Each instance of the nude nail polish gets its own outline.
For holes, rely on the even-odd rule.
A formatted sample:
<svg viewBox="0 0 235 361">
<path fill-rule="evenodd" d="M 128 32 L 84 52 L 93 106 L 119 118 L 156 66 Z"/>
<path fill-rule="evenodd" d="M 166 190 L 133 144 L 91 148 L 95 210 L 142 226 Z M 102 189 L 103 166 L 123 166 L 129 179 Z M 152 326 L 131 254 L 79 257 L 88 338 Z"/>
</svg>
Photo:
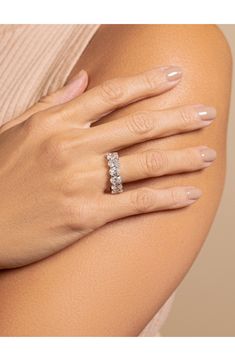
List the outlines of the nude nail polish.
<svg viewBox="0 0 235 361">
<path fill-rule="evenodd" d="M 83 69 L 71 79 L 67 82 L 67 85 L 74 84 L 76 84 L 76 86 L 80 86 L 84 81 L 86 78 L 86 73 Z"/>
<path fill-rule="evenodd" d="M 188 187 L 186 191 L 187 193 L 187 197 L 189 201 L 195 201 L 201 197 L 202 193 L 202 192 L 199 188 L 193 187 Z"/>
<path fill-rule="evenodd" d="M 215 150 L 208 147 L 202 147 L 200 150 L 201 158 L 202 156 L 203 161 L 209 165 L 216 159 L 216 152 Z"/>
<path fill-rule="evenodd" d="M 206 106 L 200 105 L 196 106 L 195 107 L 197 112 L 201 120 L 210 121 L 214 120 L 216 117 L 216 109 L 213 107 Z"/>
<path fill-rule="evenodd" d="M 169 67 L 165 69 L 166 77 L 168 81 L 175 81 L 179 80 L 182 76 L 182 69 L 180 67 L 176 66 L 172 66 L 170 67 Z"/>
<path fill-rule="evenodd" d="M 68 81 L 66 85 L 64 86 L 62 95 L 61 96 L 61 103 L 63 103 L 67 102 L 71 100 L 75 97 L 81 94 L 81 91 L 85 89 L 87 83 L 87 79 L 86 72 L 83 70 L 81 70 L 78 74 Z"/>
</svg>

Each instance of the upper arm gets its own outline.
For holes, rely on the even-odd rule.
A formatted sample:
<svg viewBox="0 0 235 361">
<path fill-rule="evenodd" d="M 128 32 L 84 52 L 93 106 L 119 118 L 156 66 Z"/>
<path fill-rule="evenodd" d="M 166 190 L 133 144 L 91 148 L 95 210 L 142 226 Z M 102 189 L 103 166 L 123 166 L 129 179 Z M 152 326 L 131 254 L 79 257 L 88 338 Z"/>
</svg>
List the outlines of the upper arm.
<svg viewBox="0 0 235 361">
<path fill-rule="evenodd" d="M 134 335 L 139 333 L 144 326 L 174 290 L 187 272 L 205 239 L 215 214 L 223 187 L 225 167 L 226 128 L 230 93 L 231 69 L 231 57 L 227 44 L 219 30 L 213 26 L 142 25 L 130 26 L 102 26 L 76 66 L 87 69 L 91 78 L 91 87 L 108 78 L 131 74 L 156 65 L 180 65 L 184 72 L 182 81 L 178 86 L 166 94 L 136 103 L 105 117 L 106 122 L 137 109 L 173 107 L 177 105 L 203 103 L 217 107 L 217 118 L 212 126 L 187 134 L 183 134 L 131 147 L 131 151 L 148 147 L 168 148 L 173 149 L 196 145 L 207 145 L 217 150 L 217 161 L 208 169 L 188 174 L 163 177 L 157 180 L 157 186 L 162 187 L 181 184 L 199 186 L 203 192 L 202 198 L 192 206 L 182 209 L 136 216 L 110 223 L 54 256 L 30 266 L 2 273 L 0 285 L 1 298 L 9 301 L 1 306 L 0 312 L 4 311 L 0 334 L 23 334 L 106 335 Z M 143 181 L 147 184 L 156 184 L 156 179 Z M 43 308 L 43 315 L 38 317 Z"/>
</svg>

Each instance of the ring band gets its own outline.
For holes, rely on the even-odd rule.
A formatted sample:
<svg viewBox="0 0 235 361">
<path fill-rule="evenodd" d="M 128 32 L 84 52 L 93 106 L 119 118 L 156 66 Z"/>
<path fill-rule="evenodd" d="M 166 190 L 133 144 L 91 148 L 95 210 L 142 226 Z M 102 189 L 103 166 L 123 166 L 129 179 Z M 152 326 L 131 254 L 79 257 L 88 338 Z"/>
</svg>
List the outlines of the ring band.
<svg viewBox="0 0 235 361">
<path fill-rule="evenodd" d="M 112 194 L 119 193 L 123 192 L 123 188 L 122 181 L 120 173 L 120 168 L 119 157 L 118 152 L 109 152 L 111 153 L 107 153 L 106 156 L 105 156 L 108 163 L 109 168 L 110 182 L 110 190 Z"/>
</svg>

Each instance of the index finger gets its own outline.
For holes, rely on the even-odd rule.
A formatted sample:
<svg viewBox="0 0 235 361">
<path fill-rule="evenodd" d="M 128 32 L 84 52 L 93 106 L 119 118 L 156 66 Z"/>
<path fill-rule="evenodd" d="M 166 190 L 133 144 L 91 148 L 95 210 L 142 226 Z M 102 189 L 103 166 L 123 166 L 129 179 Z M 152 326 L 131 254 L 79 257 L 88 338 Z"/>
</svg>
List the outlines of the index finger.
<svg viewBox="0 0 235 361">
<path fill-rule="evenodd" d="M 179 81 L 182 75 L 182 71 L 181 68 L 174 66 L 169 66 L 167 67 L 158 67 L 138 74 L 133 76 L 116 78 L 105 81 L 100 85 L 93 88 L 64 105 L 61 105 L 57 107 L 56 111 L 62 112 L 62 118 L 71 121 L 75 121 L 77 125 L 87 127 L 92 123 L 96 121 L 105 115 L 115 110 L 133 102 L 152 96 L 161 94 L 174 87 Z"/>
</svg>

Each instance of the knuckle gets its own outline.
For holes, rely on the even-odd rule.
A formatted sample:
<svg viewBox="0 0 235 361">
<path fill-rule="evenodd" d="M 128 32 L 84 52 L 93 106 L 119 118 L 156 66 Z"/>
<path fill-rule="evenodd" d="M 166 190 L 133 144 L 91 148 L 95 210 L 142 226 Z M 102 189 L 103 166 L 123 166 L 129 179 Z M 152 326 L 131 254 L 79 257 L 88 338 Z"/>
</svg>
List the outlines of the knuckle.
<svg viewBox="0 0 235 361">
<path fill-rule="evenodd" d="M 131 203 L 134 207 L 134 208 L 137 212 L 138 213 L 144 213 L 148 212 L 152 210 L 154 205 L 153 192 L 151 189 L 147 188 L 137 189 L 134 193 L 131 194 Z"/>
<path fill-rule="evenodd" d="M 65 214 L 65 218 L 67 226 L 74 230 L 85 230 L 89 228 L 89 226 L 86 216 L 85 218 L 84 210 L 81 204 L 78 206 L 71 202 L 71 203 L 66 205 L 64 208 Z"/>
<path fill-rule="evenodd" d="M 160 173 L 165 169 L 167 168 L 167 158 L 164 152 L 155 150 L 151 151 L 147 150 L 149 151 L 144 152 L 144 156 L 142 158 L 142 163 L 143 161 L 142 167 L 145 171 L 147 173 L 145 174 L 150 176 L 156 174 L 160 172 Z"/>
<path fill-rule="evenodd" d="M 202 161 L 199 162 L 198 156 L 197 155 L 195 149 L 188 149 L 184 151 L 184 160 L 188 169 L 191 170 L 193 170 L 197 168 L 201 165 Z"/>
<path fill-rule="evenodd" d="M 25 130 L 26 134 L 36 134 L 34 133 L 52 134 L 52 130 L 54 129 L 57 124 L 58 116 L 57 117 L 49 112 L 40 112 L 37 114 L 33 115 L 23 123 L 23 126 Z"/>
<path fill-rule="evenodd" d="M 38 131 L 40 123 L 42 120 L 40 116 L 41 115 L 33 115 L 23 123 L 23 128 L 26 133 L 26 134 L 30 135 L 36 133 L 34 132 Z"/>
<path fill-rule="evenodd" d="M 44 112 L 43 118 L 43 122 L 40 123 L 43 125 L 43 130 L 51 129 L 55 129 L 58 128 L 59 123 L 58 122 L 59 118 L 60 120 L 60 113 L 55 111 L 54 109 L 49 109 Z"/>
<path fill-rule="evenodd" d="M 181 190 L 177 188 L 174 188 L 169 190 L 169 195 L 170 203 L 172 207 L 177 207 L 178 204 L 182 202 L 183 198 L 182 192 Z"/>
<path fill-rule="evenodd" d="M 80 199 L 79 205 L 78 205 L 71 201 L 64 206 L 65 214 L 66 224 L 72 229 L 81 231 L 86 232 L 90 231 L 94 229 L 93 224 L 93 220 L 91 215 L 89 215 L 88 207 L 87 207 L 85 199 Z"/>
<path fill-rule="evenodd" d="M 64 169 L 63 170 L 61 177 L 61 190 L 63 194 L 66 198 L 71 199 L 79 194 L 82 195 L 87 185 L 88 180 L 89 180 L 87 175 L 80 167 L 74 171 L 73 168 L 72 169 L 70 165 Z M 78 170 L 79 168 L 79 172 L 78 174 Z"/>
<path fill-rule="evenodd" d="M 140 111 L 133 114 L 128 118 L 127 122 L 127 126 L 130 132 L 135 134 L 140 135 L 150 132 L 154 127 L 154 122 L 153 118 L 148 111 Z"/>
<path fill-rule="evenodd" d="M 109 104 L 113 105 L 117 105 L 118 104 L 122 101 L 124 96 L 124 92 L 122 87 L 118 79 L 114 79 L 112 80 L 108 80 L 103 82 L 99 88 L 100 91 L 100 95 L 103 100 Z"/>
<path fill-rule="evenodd" d="M 143 74 L 144 81 L 147 85 L 147 87 L 151 90 L 157 89 L 156 88 L 156 87 L 159 82 L 159 75 L 155 72 L 157 71 L 149 71 Z"/>
<path fill-rule="evenodd" d="M 67 225 L 74 229 L 78 227 L 78 223 L 79 211 L 72 202 L 70 203 L 65 203 L 64 206 L 64 213 L 63 215 Z"/>
<path fill-rule="evenodd" d="M 192 123 L 193 125 L 195 122 L 195 113 L 191 107 L 184 107 L 179 110 L 181 123 L 181 126 L 183 130 L 192 127 Z"/>
<path fill-rule="evenodd" d="M 90 133 L 88 128 L 84 129 L 80 128 L 82 129 L 79 129 L 79 133 L 77 134 L 76 135 L 76 147 L 79 153 L 80 152 L 89 152 L 89 150 L 94 149 L 96 149 L 96 144 L 90 141 L 89 134 Z"/>
<path fill-rule="evenodd" d="M 55 118 L 57 122 L 58 120 L 58 119 L 62 122 L 63 122 L 67 123 L 65 122 L 71 121 L 71 112 L 70 107 L 64 106 L 58 111 L 60 112 L 55 112 L 52 116 L 54 120 Z"/>
<path fill-rule="evenodd" d="M 42 143 L 41 147 L 42 152 L 41 153 L 43 157 L 50 165 L 57 168 L 65 165 L 65 155 L 67 147 L 67 143 L 65 141 L 61 140 L 56 137 L 51 137 Z"/>
<path fill-rule="evenodd" d="M 49 152 L 56 155 L 60 155 L 63 154 L 63 153 L 66 148 L 66 143 L 63 141 L 55 137 L 52 137 L 51 140 L 48 141 L 48 148 Z"/>
</svg>

